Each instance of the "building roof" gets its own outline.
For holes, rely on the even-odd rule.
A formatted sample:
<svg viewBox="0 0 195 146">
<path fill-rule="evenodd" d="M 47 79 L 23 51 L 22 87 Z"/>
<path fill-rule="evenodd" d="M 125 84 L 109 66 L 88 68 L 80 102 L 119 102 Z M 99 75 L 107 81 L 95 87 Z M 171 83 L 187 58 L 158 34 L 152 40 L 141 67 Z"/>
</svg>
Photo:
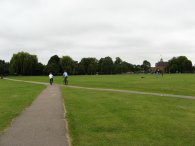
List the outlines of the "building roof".
<svg viewBox="0 0 195 146">
<path fill-rule="evenodd" d="M 168 64 L 168 62 L 164 62 L 162 58 L 161 59 L 161 60 L 154 65 L 157 67 L 166 67 Z"/>
</svg>

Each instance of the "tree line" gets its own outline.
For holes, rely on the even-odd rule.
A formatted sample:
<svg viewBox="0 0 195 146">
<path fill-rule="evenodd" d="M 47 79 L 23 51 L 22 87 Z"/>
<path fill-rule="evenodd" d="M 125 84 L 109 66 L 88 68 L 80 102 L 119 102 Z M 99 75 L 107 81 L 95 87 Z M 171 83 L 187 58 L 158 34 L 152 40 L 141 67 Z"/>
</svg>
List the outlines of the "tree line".
<svg viewBox="0 0 195 146">
<path fill-rule="evenodd" d="M 46 75 L 51 72 L 55 75 L 61 75 L 64 70 L 65 70 L 71 75 L 83 75 L 106 74 L 112 74 L 135 73 L 150 73 L 151 71 L 151 65 L 149 61 L 145 60 L 143 62 L 141 65 L 135 65 L 122 60 L 120 57 L 115 57 L 117 58 L 113 61 L 111 57 L 105 57 L 98 60 L 98 59 L 92 57 L 82 58 L 80 62 L 74 60 L 69 56 L 62 56 L 61 58 L 57 55 L 52 56 L 49 60 L 47 64 L 45 65 L 39 62 L 37 56 L 35 55 L 30 54 L 26 52 L 19 52 L 15 54 L 13 54 L 13 55 L 10 61 L 11 62 L 5 62 L 4 60 L 0 60 L 0 74 L 11 75 Z M 181 72 L 192 72 L 193 70 L 192 64 L 190 60 L 188 60 L 186 56 L 182 56 L 178 58 L 174 57 L 170 60 L 166 70 L 167 72 L 174 73 L 178 71 Z"/>
<path fill-rule="evenodd" d="M 190 73 L 194 71 L 195 69 L 194 65 L 193 67 L 192 64 L 193 63 L 189 60 L 188 59 L 186 56 L 181 56 L 177 57 L 173 57 L 173 58 L 169 60 L 168 65 L 166 68 L 166 72 L 175 73 Z"/>
</svg>

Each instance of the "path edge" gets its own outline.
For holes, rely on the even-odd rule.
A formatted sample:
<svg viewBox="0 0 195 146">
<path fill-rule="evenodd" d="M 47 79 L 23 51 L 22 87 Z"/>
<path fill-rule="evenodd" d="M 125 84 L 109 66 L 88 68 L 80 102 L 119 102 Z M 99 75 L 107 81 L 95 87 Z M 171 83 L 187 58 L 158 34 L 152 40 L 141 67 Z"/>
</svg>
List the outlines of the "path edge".
<svg viewBox="0 0 195 146">
<path fill-rule="evenodd" d="M 72 140 L 70 136 L 69 128 L 68 124 L 69 125 L 66 117 L 67 113 L 66 107 L 65 104 L 64 95 L 63 97 L 62 91 L 63 87 L 60 86 L 61 93 L 61 97 L 63 102 L 64 114 L 64 120 L 65 124 L 66 136 L 68 146 L 72 146 Z"/>
<path fill-rule="evenodd" d="M 16 117 L 12 119 L 10 123 L 8 123 L 8 124 L 5 128 L 5 129 L 0 132 L 0 136 L 4 134 L 8 129 L 9 128 L 10 128 L 17 118 L 23 114 L 33 103 L 38 97 L 47 87 L 49 85 L 45 85 L 45 87 L 42 91 L 41 90 L 39 94 L 38 92 L 38 94 L 32 102 L 19 113 Z"/>
</svg>

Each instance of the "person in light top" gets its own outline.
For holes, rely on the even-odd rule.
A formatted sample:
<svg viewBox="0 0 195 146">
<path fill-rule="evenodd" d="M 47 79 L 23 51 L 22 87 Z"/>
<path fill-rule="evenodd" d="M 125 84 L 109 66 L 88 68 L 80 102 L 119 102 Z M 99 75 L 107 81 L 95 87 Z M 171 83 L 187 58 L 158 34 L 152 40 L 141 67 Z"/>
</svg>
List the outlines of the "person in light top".
<svg viewBox="0 0 195 146">
<path fill-rule="evenodd" d="M 64 84 L 67 85 L 68 85 L 68 74 L 65 70 L 63 74 L 64 80 Z"/>
<path fill-rule="evenodd" d="M 53 74 L 51 73 L 50 72 L 49 77 L 50 85 L 52 85 L 53 81 Z"/>
</svg>

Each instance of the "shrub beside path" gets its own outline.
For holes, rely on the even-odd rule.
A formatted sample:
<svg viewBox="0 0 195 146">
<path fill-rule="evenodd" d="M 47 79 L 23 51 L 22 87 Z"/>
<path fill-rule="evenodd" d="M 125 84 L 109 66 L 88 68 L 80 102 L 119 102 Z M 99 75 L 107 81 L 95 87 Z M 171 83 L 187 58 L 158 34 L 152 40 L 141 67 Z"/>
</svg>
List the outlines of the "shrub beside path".
<svg viewBox="0 0 195 146">
<path fill-rule="evenodd" d="M 60 89 L 60 86 L 56 85 L 51 86 L 49 84 L 46 89 L 39 95 L 29 108 L 28 108 L 18 117 L 14 120 L 11 126 L 7 129 L 5 131 L 0 137 L 0 146 L 68 146 L 67 130 L 66 126 L 66 122 L 64 116 L 64 111 L 63 100 Z"/>
</svg>

